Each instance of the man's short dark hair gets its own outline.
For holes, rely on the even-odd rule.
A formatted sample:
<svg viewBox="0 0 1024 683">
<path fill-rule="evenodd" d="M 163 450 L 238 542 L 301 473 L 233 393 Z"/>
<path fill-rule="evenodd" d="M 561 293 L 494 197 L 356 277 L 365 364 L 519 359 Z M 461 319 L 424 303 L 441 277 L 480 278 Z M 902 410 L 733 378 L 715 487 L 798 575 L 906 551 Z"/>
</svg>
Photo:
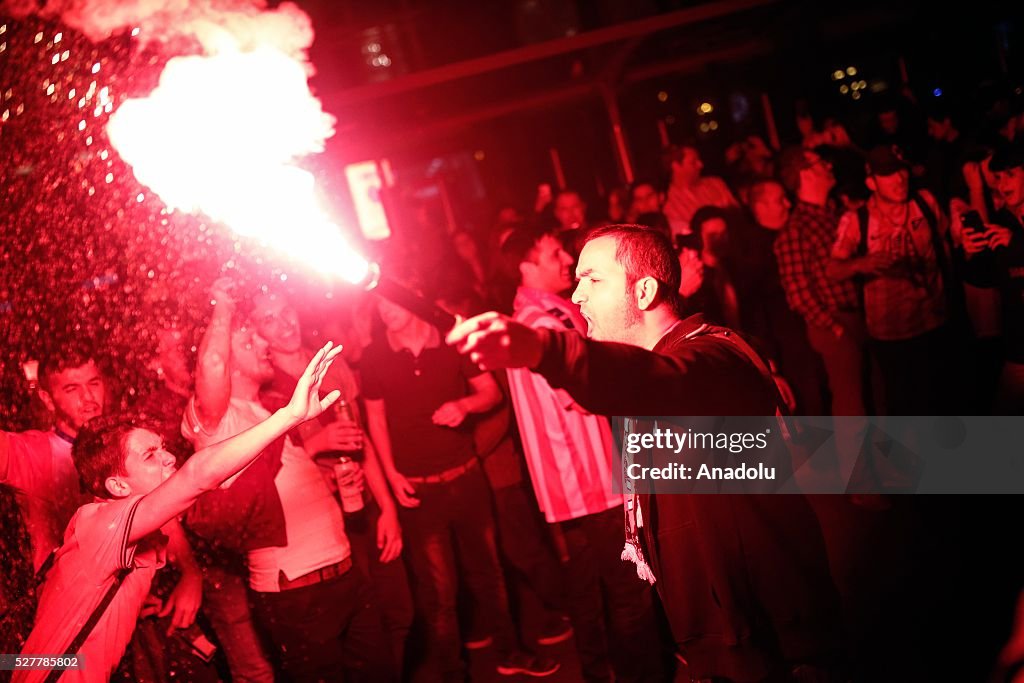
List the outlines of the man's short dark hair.
<svg viewBox="0 0 1024 683">
<path fill-rule="evenodd" d="M 669 145 L 663 148 L 661 162 L 662 160 L 662 170 L 667 175 L 671 175 L 673 163 L 681 163 L 685 155 L 686 149 L 690 149 L 699 154 L 699 150 L 696 142 L 691 140 L 684 140 L 683 142 Z"/>
<path fill-rule="evenodd" d="M 143 428 L 158 432 L 146 417 L 139 415 L 107 415 L 91 419 L 78 431 L 72 450 L 73 460 L 82 482 L 88 491 L 99 498 L 110 498 L 112 494 L 106 489 L 105 482 L 110 476 L 125 476 L 126 441 L 129 434 L 137 428 Z"/>
<path fill-rule="evenodd" d="M 648 178 L 638 178 L 629 186 L 631 199 L 637 189 L 645 185 L 651 187 L 656 193 L 660 191 L 658 183 L 652 179 Z"/>
<path fill-rule="evenodd" d="M 55 374 L 71 369 L 78 368 L 96 361 L 96 355 L 94 350 L 88 342 L 80 341 L 65 341 L 56 345 L 47 351 L 41 361 L 38 370 L 39 385 L 46 391 L 52 391 L 50 381 Z"/>
<path fill-rule="evenodd" d="M 520 264 L 530 259 L 535 251 L 540 240 L 547 235 L 554 235 L 553 231 L 527 227 L 520 227 L 511 231 L 502 244 L 499 250 L 498 272 L 500 276 L 517 285 L 521 284 L 521 273 L 519 269 Z"/>
<path fill-rule="evenodd" d="M 726 223 L 727 232 L 731 221 L 730 217 L 735 218 L 735 214 L 727 209 L 711 205 L 707 205 L 696 210 L 690 220 L 690 227 L 693 234 L 693 241 L 699 245 L 699 249 L 703 250 L 703 242 L 702 229 L 705 224 L 712 220 L 720 220 Z"/>
<path fill-rule="evenodd" d="M 670 306 L 674 311 L 678 311 L 678 294 L 681 283 L 681 269 L 677 256 L 670 240 L 664 233 L 644 226 L 629 224 L 616 224 L 595 229 L 589 233 L 584 244 L 601 237 L 613 237 L 616 241 L 616 261 L 625 269 L 627 284 L 630 288 L 643 277 L 652 277 L 659 283 L 658 298 Z"/>
<path fill-rule="evenodd" d="M 951 107 L 947 103 L 937 99 L 933 99 L 925 105 L 924 110 L 926 118 L 936 122 L 941 123 L 948 119 L 955 127 L 956 123 Z"/>
<path fill-rule="evenodd" d="M 800 173 L 812 165 L 807 158 L 808 149 L 798 146 L 792 146 L 783 150 L 778 158 L 778 173 L 784 187 L 791 192 L 795 193 L 799 191 L 800 185 Z"/>
<path fill-rule="evenodd" d="M 999 172 L 1008 171 L 1017 168 L 1024 168 L 1024 144 L 1018 143 L 1006 143 L 996 148 L 989 163 L 989 169 L 993 172 Z"/>
<path fill-rule="evenodd" d="M 781 187 L 785 193 L 787 188 L 781 181 L 774 178 L 759 178 L 751 182 L 747 187 L 747 203 L 752 206 L 756 202 L 764 195 L 766 188 L 770 185 L 777 185 Z"/>
</svg>

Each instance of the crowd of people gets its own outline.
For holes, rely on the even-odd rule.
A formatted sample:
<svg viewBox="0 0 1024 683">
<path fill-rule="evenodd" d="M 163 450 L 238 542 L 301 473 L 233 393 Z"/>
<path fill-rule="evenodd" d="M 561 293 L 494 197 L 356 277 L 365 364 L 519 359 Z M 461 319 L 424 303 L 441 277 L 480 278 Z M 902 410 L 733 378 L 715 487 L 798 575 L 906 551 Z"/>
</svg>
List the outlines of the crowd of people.
<svg viewBox="0 0 1024 683">
<path fill-rule="evenodd" d="M 909 101 L 890 100 L 878 108 L 878 133 L 857 146 L 838 122 L 826 121 L 824 134 L 807 122 L 803 142 L 774 153 L 756 136 L 729 147 L 728 179 L 704 175 L 700 149 L 695 143 L 664 149 L 665 185 L 642 180 L 629 187 L 628 201 L 612 201 L 603 220 L 592 220 L 581 195 L 569 189 L 561 192 L 531 220 L 551 227 L 573 257 L 592 224 L 636 223 L 664 231 L 674 242 L 682 270 L 680 294 L 685 309 L 747 334 L 792 388 L 791 409 L 805 415 L 1019 414 L 1022 409 L 1019 260 L 1012 236 L 1020 231 L 1021 142 L 1013 143 L 1021 115 L 990 116 L 978 130 L 960 130 L 949 111 L 936 104 L 918 115 L 926 124 L 918 135 Z M 489 303 L 511 310 L 499 294 Z"/>
<path fill-rule="evenodd" d="M 561 667 L 546 648 L 573 638 L 582 681 L 669 681 L 676 672 L 707 681 L 912 680 L 858 664 L 847 643 L 844 608 L 861 599 L 822 513 L 823 506 L 852 504 L 880 515 L 893 505 L 882 496 L 863 495 L 828 503 L 799 496 L 637 497 L 614 492 L 620 464 L 609 415 L 870 415 L 1021 414 L 1024 403 L 1024 169 L 1023 114 L 997 110 L 976 130 L 964 130 L 949 111 L 889 100 L 870 139 L 854 140 L 839 122 L 801 119 L 801 142 L 776 152 L 754 135 L 728 148 L 724 178 L 705 174 L 700 145 L 688 142 L 664 149 L 664 181 L 644 180 L 610 194 L 607 214 L 598 218 L 577 191 L 543 187 L 530 208 L 505 207 L 487 236 L 451 229 L 398 233 L 384 264 L 406 287 L 471 323 L 450 336 L 398 305 L 370 294 L 351 295 L 335 319 L 304 319 L 296 293 L 222 278 L 209 284 L 209 314 L 200 332 L 183 328 L 174 314 L 155 316 L 150 385 L 127 401 L 113 395 L 102 349 L 68 342 L 41 359 L 35 391 L 49 423 L 27 432 L 0 432 L 0 472 L 5 580 L 0 589 L 2 651 L 50 655 L 81 652 L 88 667 L 60 680 L 445 681 L 467 680 L 465 649 L 494 648 L 497 675 L 549 676 Z M 541 614 L 526 617 L 521 593 L 532 593 Z M 46 671 L 21 671 L 14 680 L 46 680 Z"/>
</svg>

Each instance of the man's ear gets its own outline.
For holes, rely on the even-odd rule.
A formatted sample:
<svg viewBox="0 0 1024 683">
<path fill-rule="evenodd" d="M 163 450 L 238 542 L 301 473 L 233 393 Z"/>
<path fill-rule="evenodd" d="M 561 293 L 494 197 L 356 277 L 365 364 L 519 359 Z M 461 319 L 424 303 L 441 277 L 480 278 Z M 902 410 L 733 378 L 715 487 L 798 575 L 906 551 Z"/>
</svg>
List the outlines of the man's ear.
<svg viewBox="0 0 1024 683">
<path fill-rule="evenodd" d="M 131 494 L 131 488 L 121 477 L 111 476 L 105 480 L 104 485 L 107 491 L 115 498 L 125 498 Z"/>
<path fill-rule="evenodd" d="M 643 311 L 648 310 L 654 303 L 657 298 L 659 290 L 659 284 L 655 278 L 649 276 L 639 279 L 634 288 L 634 292 L 638 308 Z"/>
<path fill-rule="evenodd" d="M 808 167 L 800 169 L 798 176 L 799 187 L 803 187 L 807 182 L 810 176 L 812 171 L 812 167 Z"/>
<path fill-rule="evenodd" d="M 56 412 L 55 404 L 52 397 L 48 391 L 42 388 L 38 388 L 37 393 L 42 402 L 51 413 Z"/>
<path fill-rule="evenodd" d="M 520 274 L 520 281 L 525 284 L 528 272 L 533 272 L 537 266 L 529 260 L 525 260 L 519 263 L 518 269 Z"/>
<path fill-rule="evenodd" d="M 869 174 L 865 179 L 865 184 L 872 193 L 877 192 L 878 187 L 874 176 Z"/>
</svg>

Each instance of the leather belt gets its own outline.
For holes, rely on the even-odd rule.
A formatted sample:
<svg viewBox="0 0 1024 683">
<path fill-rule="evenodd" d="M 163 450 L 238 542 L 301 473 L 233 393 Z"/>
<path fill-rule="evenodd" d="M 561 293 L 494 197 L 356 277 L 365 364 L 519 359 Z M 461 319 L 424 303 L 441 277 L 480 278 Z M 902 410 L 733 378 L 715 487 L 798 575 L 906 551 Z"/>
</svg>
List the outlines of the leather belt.
<svg viewBox="0 0 1024 683">
<path fill-rule="evenodd" d="M 312 585 L 344 575 L 352 568 L 352 561 L 350 556 L 341 562 L 323 567 L 301 576 L 293 580 L 288 580 L 283 571 L 279 571 L 279 589 L 283 591 L 295 589 Z"/>
<path fill-rule="evenodd" d="M 407 481 L 414 484 L 430 484 L 447 483 L 456 479 L 478 465 L 478 459 L 473 457 L 464 464 L 444 471 L 436 474 L 420 477 L 406 477 Z"/>
</svg>

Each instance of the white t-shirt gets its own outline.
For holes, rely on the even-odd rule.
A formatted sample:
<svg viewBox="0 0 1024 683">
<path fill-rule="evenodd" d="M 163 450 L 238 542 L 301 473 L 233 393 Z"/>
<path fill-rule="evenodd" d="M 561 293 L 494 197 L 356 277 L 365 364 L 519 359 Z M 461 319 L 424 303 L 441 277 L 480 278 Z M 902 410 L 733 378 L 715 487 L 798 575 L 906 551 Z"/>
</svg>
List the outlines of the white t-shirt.
<svg viewBox="0 0 1024 683">
<path fill-rule="evenodd" d="M 344 530 L 344 520 L 339 506 L 327 487 L 317 466 L 305 452 L 286 437 L 282 453 L 281 466 L 274 481 L 284 511 L 287 540 L 287 546 L 260 548 L 247 553 L 250 587 L 257 592 L 279 592 L 279 571 L 292 580 L 316 570 L 342 561 L 350 556 L 350 545 Z M 198 450 L 231 437 L 269 418 L 270 414 L 259 402 L 232 397 L 226 412 L 215 429 L 209 431 L 200 424 L 194 405 L 194 398 L 190 400 L 183 418 L 182 431 Z"/>
</svg>

